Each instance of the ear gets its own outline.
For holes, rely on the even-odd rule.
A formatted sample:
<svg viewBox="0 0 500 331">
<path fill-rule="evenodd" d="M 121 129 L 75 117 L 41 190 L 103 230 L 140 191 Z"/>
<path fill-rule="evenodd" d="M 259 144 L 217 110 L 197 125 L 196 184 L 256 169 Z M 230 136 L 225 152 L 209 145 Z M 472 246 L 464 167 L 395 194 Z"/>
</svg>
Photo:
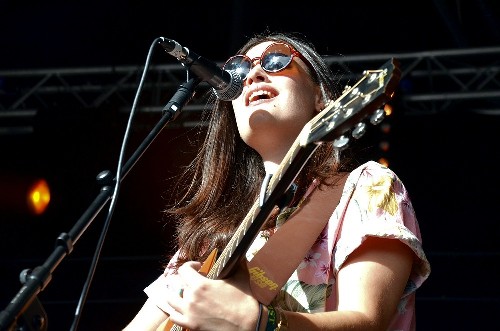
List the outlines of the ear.
<svg viewBox="0 0 500 331">
<path fill-rule="evenodd" d="M 317 86 L 315 96 L 315 111 L 318 113 L 322 111 L 325 107 L 326 106 L 325 101 L 323 97 L 322 88 L 321 90 L 320 86 Z"/>
</svg>

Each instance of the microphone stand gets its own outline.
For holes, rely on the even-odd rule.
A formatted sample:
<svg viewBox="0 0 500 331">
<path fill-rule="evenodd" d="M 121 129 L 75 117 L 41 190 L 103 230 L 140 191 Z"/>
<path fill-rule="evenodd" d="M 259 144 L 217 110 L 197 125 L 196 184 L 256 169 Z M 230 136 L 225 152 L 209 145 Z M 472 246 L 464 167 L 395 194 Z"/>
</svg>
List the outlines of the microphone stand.
<svg viewBox="0 0 500 331">
<path fill-rule="evenodd" d="M 37 298 L 38 293 L 44 290 L 52 278 L 52 273 L 64 258 L 71 253 L 76 243 L 111 197 L 113 193 L 112 185 L 116 178 L 112 178 L 110 171 L 106 170 L 98 174 L 97 181 L 103 185 L 100 192 L 77 222 L 68 233 L 61 233 L 57 238 L 54 250 L 41 266 L 37 266 L 32 270 L 27 269 L 21 272 L 20 280 L 23 284 L 20 290 L 0 314 L 0 331 L 15 330 L 46 330 L 48 321 L 44 310 Z M 181 85 L 177 91 L 163 109 L 163 116 L 126 163 L 123 168 L 121 179 L 125 177 L 165 126 L 170 122 L 176 119 L 182 109 L 194 94 L 196 88 L 202 80 L 198 78 L 191 78 Z M 23 323 L 28 325 L 16 325 L 20 316 Z M 27 314 L 31 316 L 22 316 Z"/>
</svg>

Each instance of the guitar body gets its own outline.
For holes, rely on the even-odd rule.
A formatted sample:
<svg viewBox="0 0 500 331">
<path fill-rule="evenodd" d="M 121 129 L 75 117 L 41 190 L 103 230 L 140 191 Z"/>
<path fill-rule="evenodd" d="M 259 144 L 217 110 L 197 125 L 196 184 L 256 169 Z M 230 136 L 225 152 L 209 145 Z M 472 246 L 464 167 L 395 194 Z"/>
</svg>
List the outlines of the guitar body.
<svg viewBox="0 0 500 331">
<path fill-rule="evenodd" d="M 198 272 L 203 275 L 205 276 L 208 274 L 216 260 L 217 254 L 217 249 L 214 249 L 203 263 Z M 187 329 L 183 328 L 176 325 L 168 319 L 161 323 L 160 326 L 155 330 L 158 331 L 190 331 Z"/>
<path fill-rule="evenodd" d="M 175 330 L 184 331 L 184 330 L 188 331 L 188 329 L 185 329 L 175 325 L 175 324 L 170 321 L 170 319 L 167 319 L 158 327 L 156 331 L 164 331 Z"/>
</svg>

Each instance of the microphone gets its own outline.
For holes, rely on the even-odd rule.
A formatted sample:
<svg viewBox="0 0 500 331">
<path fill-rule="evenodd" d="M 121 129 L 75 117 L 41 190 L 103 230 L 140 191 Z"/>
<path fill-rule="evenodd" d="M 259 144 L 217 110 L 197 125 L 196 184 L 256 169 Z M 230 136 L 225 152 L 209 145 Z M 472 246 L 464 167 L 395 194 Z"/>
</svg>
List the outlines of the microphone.
<svg viewBox="0 0 500 331">
<path fill-rule="evenodd" d="M 187 48 L 182 46 L 176 41 L 162 37 L 160 37 L 159 44 L 163 47 L 166 52 L 175 57 L 184 65 L 188 66 L 193 73 L 213 87 L 213 89 L 217 97 L 221 100 L 228 101 L 236 99 L 242 92 L 243 88 L 243 81 L 241 76 L 235 71 L 228 71 L 221 68 L 215 63 L 206 59 L 191 51 Z"/>
</svg>

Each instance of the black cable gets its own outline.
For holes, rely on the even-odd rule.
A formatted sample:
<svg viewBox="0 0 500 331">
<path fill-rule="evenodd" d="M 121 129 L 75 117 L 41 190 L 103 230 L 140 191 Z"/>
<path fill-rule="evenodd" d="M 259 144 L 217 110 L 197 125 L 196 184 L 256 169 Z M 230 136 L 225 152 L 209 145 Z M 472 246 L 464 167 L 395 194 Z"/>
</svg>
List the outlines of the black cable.
<svg viewBox="0 0 500 331">
<path fill-rule="evenodd" d="M 159 43 L 160 38 L 156 38 L 152 43 L 149 50 L 141 79 L 134 99 L 120 151 L 116 174 L 115 185 L 110 205 L 106 219 L 92 260 L 85 284 L 82 290 L 81 294 L 75 313 L 75 317 L 70 330 L 75 331 L 78 326 L 83 308 L 96 268 L 111 220 L 116 205 L 121 183 L 121 175 L 124 156 L 130 132 L 131 124 L 137 108 L 137 104 L 142 90 L 148 68 L 151 61 L 151 56 L 155 46 Z"/>
</svg>

